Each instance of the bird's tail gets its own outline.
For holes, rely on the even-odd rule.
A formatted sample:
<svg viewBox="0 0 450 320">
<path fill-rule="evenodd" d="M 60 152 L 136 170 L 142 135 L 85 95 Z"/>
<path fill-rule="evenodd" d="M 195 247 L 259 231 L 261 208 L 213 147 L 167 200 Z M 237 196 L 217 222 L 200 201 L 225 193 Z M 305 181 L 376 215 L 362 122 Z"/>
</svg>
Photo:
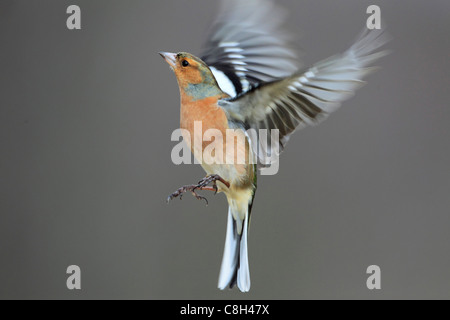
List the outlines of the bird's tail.
<svg viewBox="0 0 450 320">
<path fill-rule="evenodd" d="M 248 292 L 250 289 L 250 277 L 248 257 L 248 247 L 247 245 L 250 215 L 252 205 L 252 201 L 239 205 L 235 200 L 230 200 L 229 204 L 227 230 L 224 250 L 218 284 L 219 289 L 223 290 L 227 287 L 232 288 L 236 283 L 241 292 Z"/>
</svg>

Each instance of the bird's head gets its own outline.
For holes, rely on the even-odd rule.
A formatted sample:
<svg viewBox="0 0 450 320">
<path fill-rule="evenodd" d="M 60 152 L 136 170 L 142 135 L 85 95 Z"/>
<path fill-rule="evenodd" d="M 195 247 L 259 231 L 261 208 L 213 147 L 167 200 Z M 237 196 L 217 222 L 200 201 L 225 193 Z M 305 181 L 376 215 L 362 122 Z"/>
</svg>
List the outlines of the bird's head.
<svg viewBox="0 0 450 320">
<path fill-rule="evenodd" d="M 183 52 L 177 53 L 160 52 L 160 54 L 170 66 L 176 76 L 181 92 L 186 94 L 195 100 L 211 97 L 224 94 L 220 89 L 213 74 L 207 65 L 200 59 L 192 54 Z"/>
</svg>

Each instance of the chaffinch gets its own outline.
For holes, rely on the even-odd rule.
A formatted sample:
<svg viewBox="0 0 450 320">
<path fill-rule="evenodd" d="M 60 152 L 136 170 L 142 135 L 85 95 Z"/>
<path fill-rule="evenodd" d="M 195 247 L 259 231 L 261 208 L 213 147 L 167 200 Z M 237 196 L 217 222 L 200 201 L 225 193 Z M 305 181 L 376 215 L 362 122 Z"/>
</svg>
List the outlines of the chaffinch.
<svg viewBox="0 0 450 320">
<path fill-rule="evenodd" d="M 208 175 L 197 184 L 182 187 L 170 196 L 169 200 L 189 191 L 199 199 L 205 199 L 195 191 L 204 190 L 223 192 L 228 200 L 228 219 L 225 245 L 218 283 L 220 289 L 236 285 L 243 293 L 250 290 L 250 278 L 247 242 L 251 210 L 257 186 L 257 171 L 268 165 L 268 160 L 284 148 L 290 136 L 296 129 L 319 123 L 335 110 L 363 84 L 362 78 L 374 69 L 368 66 L 384 55 L 385 51 L 377 51 L 388 39 L 381 30 L 364 31 L 348 50 L 316 64 L 307 70 L 299 71 L 296 63 L 297 57 L 281 24 L 284 19 L 284 12 L 270 0 L 222 1 L 222 10 L 205 45 L 201 59 L 189 53 L 160 53 L 174 72 L 178 81 L 181 99 L 181 127 L 187 134 L 183 137 L 197 159 L 201 159 L 210 142 L 201 139 L 207 130 L 214 129 L 226 136 L 227 130 L 233 129 L 238 139 L 233 138 L 233 150 L 244 152 L 246 161 L 237 161 L 235 154 L 225 147 L 231 141 L 225 140 L 222 151 L 226 158 L 232 157 L 232 161 L 200 162 Z M 278 130 L 278 139 L 268 144 L 260 129 Z M 194 130 L 196 121 L 201 122 L 202 128 L 199 133 Z M 204 142 L 198 144 L 193 141 L 197 138 Z M 248 134 L 249 129 L 255 129 L 252 135 Z"/>
</svg>

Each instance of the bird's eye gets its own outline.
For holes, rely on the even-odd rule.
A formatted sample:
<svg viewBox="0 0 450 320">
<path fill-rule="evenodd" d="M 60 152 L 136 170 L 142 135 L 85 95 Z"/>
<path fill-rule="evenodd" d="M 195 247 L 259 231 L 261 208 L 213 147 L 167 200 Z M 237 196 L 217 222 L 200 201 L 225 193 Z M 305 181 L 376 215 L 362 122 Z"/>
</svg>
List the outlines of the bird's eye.
<svg viewBox="0 0 450 320">
<path fill-rule="evenodd" d="M 187 60 L 183 60 L 181 64 L 182 64 L 183 67 L 185 67 L 189 66 L 189 62 Z"/>
</svg>

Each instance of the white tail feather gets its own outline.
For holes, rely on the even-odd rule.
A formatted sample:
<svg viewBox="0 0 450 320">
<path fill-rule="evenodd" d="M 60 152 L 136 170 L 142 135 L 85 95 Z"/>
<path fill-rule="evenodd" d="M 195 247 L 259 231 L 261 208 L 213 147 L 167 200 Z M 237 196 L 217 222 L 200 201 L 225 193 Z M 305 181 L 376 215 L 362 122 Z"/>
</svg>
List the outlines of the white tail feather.
<svg viewBox="0 0 450 320">
<path fill-rule="evenodd" d="M 248 292 L 250 289 L 250 278 L 247 243 L 248 235 L 248 210 L 247 210 L 241 234 L 239 234 L 237 224 L 233 216 L 232 207 L 229 206 L 226 238 L 222 262 L 218 284 L 219 289 L 223 290 L 227 287 L 232 287 L 237 283 L 238 288 L 243 292 Z"/>
<path fill-rule="evenodd" d="M 248 227 L 248 214 L 246 214 L 240 243 L 240 252 L 239 267 L 237 275 L 237 284 L 239 289 L 243 292 L 249 292 L 251 283 L 250 280 L 250 275 L 248 257 L 247 243 Z"/>
<path fill-rule="evenodd" d="M 220 272 L 218 284 L 219 289 L 224 290 L 228 286 L 232 285 L 234 281 L 236 270 L 238 266 L 239 242 L 240 237 L 237 232 L 236 223 L 235 223 L 230 206 L 228 212 L 228 217 L 227 230 L 224 250 L 222 262 Z"/>
</svg>

